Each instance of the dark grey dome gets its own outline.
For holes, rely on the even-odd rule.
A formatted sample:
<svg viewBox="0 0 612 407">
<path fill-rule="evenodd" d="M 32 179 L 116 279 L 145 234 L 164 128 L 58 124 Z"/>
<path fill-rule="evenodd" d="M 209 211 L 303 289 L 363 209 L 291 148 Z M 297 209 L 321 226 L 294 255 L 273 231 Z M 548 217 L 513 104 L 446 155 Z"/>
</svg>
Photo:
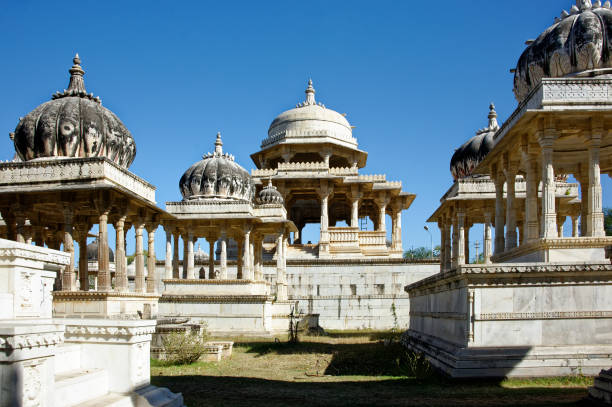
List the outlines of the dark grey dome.
<svg viewBox="0 0 612 407">
<path fill-rule="evenodd" d="M 257 203 L 263 205 L 284 205 L 284 200 L 277 188 L 272 185 L 271 181 L 270 179 L 268 185 L 261 190 L 258 195 Z"/>
<path fill-rule="evenodd" d="M 73 60 L 74 64 L 69 71 L 71 75 L 68 89 L 62 93 L 58 92 L 52 96 L 52 100 L 44 103 L 22 118 L 11 136 L 14 142 L 16 152 L 22 160 L 26 161 L 38 158 L 59 157 L 105 157 L 119 165 L 128 168 L 135 158 L 136 149 L 133 137 L 116 115 L 102 106 L 99 98 L 86 93 L 83 77 L 84 72 L 80 65 L 78 53 Z"/>
<path fill-rule="evenodd" d="M 252 202 L 255 190 L 251 176 L 248 172 L 234 161 L 234 157 L 222 151 L 222 143 L 220 134 L 217 134 L 215 145 L 215 152 L 206 154 L 202 160 L 194 164 L 184 173 L 179 182 L 179 187 L 184 200 L 213 199 L 232 199 Z"/>
<path fill-rule="evenodd" d="M 451 159 L 450 168 L 454 180 L 471 176 L 474 169 L 484 158 L 490 151 L 493 147 L 493 137 L 495 133 L 499 128 L 495 106 L 491 103 L 488 117 L 489 123 L 488 127 L 477 131 L 476 135 L 469 140 L 456 150 Z"/>
<path fill-rule="evenodd" d="M 87 260 L 90 261 L 98 261 L 98 243 L 97 239 L 92 242 L 92 243 L 88 244 L 86 249 L 87 251 Z M 109 247 L 109 262 L 114 262 L 114 253 Z"/>
<path fill-rule="evenodd" d="M 531 42 L 520 57 L 516 68 L 514 80 L 514 91 L 517 101 L 522 102 L 539 83 L 543 77 L 562 77 L 573 74 L 588 72 L 591 76 L 610 72 L 608 68 L 612 68 L 612 13 L 609 0 L 602 6 L 600 1 L 578 0 L 569 12 L 563 11 L 560 18 L 556 18 L 554 24 L 543 32 L 535 41 Z"/>
</svg>

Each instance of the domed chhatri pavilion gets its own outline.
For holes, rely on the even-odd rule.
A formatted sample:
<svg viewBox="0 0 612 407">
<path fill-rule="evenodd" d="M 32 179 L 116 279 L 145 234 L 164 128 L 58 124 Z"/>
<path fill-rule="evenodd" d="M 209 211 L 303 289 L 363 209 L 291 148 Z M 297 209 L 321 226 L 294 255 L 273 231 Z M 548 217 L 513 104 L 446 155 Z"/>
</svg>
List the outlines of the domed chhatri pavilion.
<svg viewBox="0 0 612 407">
<path fill-rule="evenodd" d="M 573 374 L 597 374 L 600 369 L 612 367 L 612 268 L 603 248 L 612 245 L 612 237 L 606 237 L 603 224 L 601 174 L 612 174 L 612 82 L 612 10 L 609 2 L 578 0 L 569 12 L 565 12 L 535 40 L 529 41 L 514 70 L 514 94 L 520 104 L 500 128 L 491 109 L 489 126 L 457 150 L 451 161 L 451 171 L 455 181 L 430 219 L 438 223 L 442 234 L 441 273 L 406 286 L 410 299 L 410 328 L 405 338 L 412 348 L 425 353 L 433 364 L 455 377 L 568 375 Z M 471 223 L 484 223 L 484 264 L 469 264 L 467 236 Z M 609 371 L 597 380 L 592 395 L 610 400 L 611 375 Z M 568 215 L 572 220 L 571 234 L 562 229 Z M 491 224 L 495 229 L 495 246 L 491 254 Z M 577 180 L 577 184 L 567 183 L 570 175 Z"/>
</svg>

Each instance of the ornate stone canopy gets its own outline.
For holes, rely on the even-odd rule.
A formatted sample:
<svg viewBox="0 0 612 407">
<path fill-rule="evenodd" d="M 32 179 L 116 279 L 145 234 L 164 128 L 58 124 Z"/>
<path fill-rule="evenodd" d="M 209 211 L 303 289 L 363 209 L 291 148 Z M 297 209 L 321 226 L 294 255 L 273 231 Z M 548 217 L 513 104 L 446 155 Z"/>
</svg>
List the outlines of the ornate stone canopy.
<svg viewBox="0 0 612 407">
<path fill-rule="evenodd" d="M 515 71 L 514 86 L 514 93 L 520 104 L 540 82 L 543 77 L 564 77 L 569 75 L 590 76 L 609 74 L 612 67 L 612 11 L 608 0 L 602 5 L 602 1 L 576 0 L 576 5 L 572 6 L 569 13 L 564 10 L 559 18 L 555 18 L 555 23 L 544 31 L 536 40 L 527 42 L 528 46 L 520 57 Z"/>
<path fill-rule="evenodd" d="M 450 166 L 451 173 L 454 180 L 472 175 L 474 169 L 478 164 L 489 152 L 494 144 L 493 137 L 495 133 L 499 128 L 497 120 L 497 115 L 494 104 L 490 104 L 489 122 L 487 127 L 477 131 L 475 136 L 473 137 L 457 149 L 451 159 Z"/>
<path fill-rule="evenodd" d="M 268 184 L 259 192 L 258 197 L 258 204 L 265 205 L 284 205 L 284 200 L 277 188 L 272 185 L 271 179 L 269 179 Z"/>
<path fill-rule="evenodd" d="M 184 173 L 179 182 L 179 187 L 184 200 L 221 199 L 232 199 L 252 202 L 255 190 L 253 182 L 248 172 L 234 161 L 234 156 L 223 152 L 221 136 L 219 132 L 216 139 L 214 152 L 204 155 L 202 160 L 194 164 Z"/>
<path fill-rule="evenodd" d="M 135 158 L 136 148 L 132 135 L 115 114 L 101 105 L 100 98 L 86 92 L 83 77 L 84 73 L 78 53 L 73 60 L 74 64 L 70 70 L 70 80 L 68 88 L 62 92 L 57 92 L 52 96 L 52 100 L 44 103 L 22 118 L 11 136 L 14 142 L 16 152 L 21 160 L 26 161 L 39 158 L 63 158 L 104 157 L 127 169 Z"/>
</svg>

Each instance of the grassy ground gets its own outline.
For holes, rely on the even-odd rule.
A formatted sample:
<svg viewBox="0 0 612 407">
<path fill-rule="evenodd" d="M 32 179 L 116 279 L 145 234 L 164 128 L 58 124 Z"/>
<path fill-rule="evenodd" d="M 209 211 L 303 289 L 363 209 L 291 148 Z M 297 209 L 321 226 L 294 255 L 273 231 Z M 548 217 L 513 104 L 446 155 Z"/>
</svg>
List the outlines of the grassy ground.
<svg viewBox="0 0 612 407">
<path fill-rule="evenodd" d="M 299 344 L 239 339 L 235 345 L 232 358 L 218 363 L 199 362 L 186 366 L 163 366 L 153 360 L 151 370 L 153 384 L 168 387 L 173 391 L 182 393 L 188 407 L 208 406 L 352 406 L 576 406 L 589 405 L 584 400 L 587 387 L 593 383 L 591 378 L 579 377 L 492 381 L 477 380 L 467 381 L 451 381 L 427 371 L 427 366 L 415 360 L 396 343 L 390 340 L 390 333 L 338 333 L 323 337 L 302 337 Z"/>
</svg>

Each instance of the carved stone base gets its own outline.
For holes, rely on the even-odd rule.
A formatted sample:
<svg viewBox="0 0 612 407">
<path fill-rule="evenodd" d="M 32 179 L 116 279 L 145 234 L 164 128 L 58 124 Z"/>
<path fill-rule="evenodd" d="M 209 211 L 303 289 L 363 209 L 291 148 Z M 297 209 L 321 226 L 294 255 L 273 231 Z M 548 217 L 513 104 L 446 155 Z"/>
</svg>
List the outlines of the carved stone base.
<svg viewBox="0 0 612 407">
<path fill-rule="evenodd" d="M 507 263 L 511 262 L 515 263 L 532 262 L 601 262 L 606 260 L 605 247 L 612 244 L 612 237 L 580 237 L 576 238 L 539 239 L 535 241 L 527 243 L 492 257 L 492 263 Z"/>
<path fill-rule="evenodd" d="M 79 318 L 83 317 L 129 319 L 151 319 L 156 317 L 158 312 L 158 301 L 161 296 L 157 294 L 135 293 L 100 292 L 90 291 L 61 291 L 53 293 L 53 316 L 58 318 L 61 317 L 72 317 Z"/>
</svg>

